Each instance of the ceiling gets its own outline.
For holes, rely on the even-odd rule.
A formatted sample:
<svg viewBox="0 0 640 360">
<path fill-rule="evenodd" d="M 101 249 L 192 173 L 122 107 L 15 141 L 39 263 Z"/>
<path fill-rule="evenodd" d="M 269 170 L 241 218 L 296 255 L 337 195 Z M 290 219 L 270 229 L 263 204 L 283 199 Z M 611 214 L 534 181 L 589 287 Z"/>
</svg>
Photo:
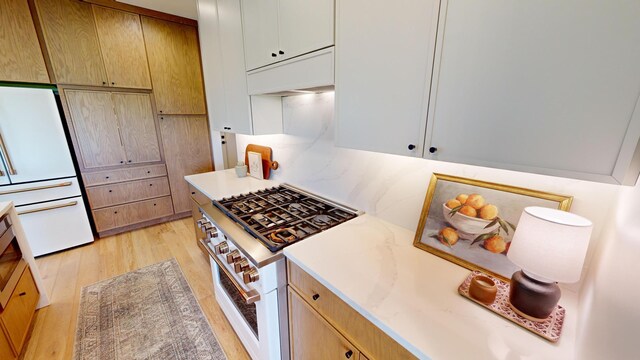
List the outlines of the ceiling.
<svg viewBox="0 0 640 360">
<path fill-rule="evenodd" d="M 154 10 L 176 15 L 197 20 L 197 15 L 196 0 L 116 0 L 119 2 Z"/>
</svg>

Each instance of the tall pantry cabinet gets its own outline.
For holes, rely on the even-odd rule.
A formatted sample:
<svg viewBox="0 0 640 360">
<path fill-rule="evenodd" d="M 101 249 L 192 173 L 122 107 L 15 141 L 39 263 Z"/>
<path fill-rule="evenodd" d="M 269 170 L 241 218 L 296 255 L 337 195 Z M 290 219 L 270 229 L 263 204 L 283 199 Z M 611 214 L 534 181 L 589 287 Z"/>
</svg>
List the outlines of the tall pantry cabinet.
<svg viewBox="0 0 640 360">
<path fill-rule="evenodd" d="M 74 148 L 98 235 L 104 236 L 189 215 L 189 192 L 183 176 L 213 170 L 196 22 L 171 15 L 151 13 L 115 3 L 110 7 L 77 0 L 33 0 L 34 6 L 52 73 L 52 81 L 58 84 Z M 13 3 L 19 0 L 0 0 Z"/>
</svg>

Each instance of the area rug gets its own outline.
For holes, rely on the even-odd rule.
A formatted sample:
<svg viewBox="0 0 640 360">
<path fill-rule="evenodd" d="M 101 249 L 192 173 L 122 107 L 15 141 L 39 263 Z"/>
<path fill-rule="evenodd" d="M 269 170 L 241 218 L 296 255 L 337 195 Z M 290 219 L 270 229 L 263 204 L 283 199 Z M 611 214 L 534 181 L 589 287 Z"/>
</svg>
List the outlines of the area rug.
<svg viewBox="0 0 640 360">
<path fill-rule="evenodd" d="M 204 359 L 221 360 L 226 358 L 207 321 L 176 260 L 172 259 L 130 272 L 123 275 L 87 286 L 82 289 L 74 351 L 74 360 L 113 359 L 121 360 L 128 359 Z"/>
</svg>

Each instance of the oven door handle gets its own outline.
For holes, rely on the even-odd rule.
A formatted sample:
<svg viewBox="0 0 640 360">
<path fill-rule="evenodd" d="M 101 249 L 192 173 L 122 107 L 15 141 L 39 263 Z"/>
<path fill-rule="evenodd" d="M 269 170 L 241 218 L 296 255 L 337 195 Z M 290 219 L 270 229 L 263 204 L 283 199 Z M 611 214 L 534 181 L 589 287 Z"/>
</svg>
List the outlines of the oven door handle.
<svg viewBox="0 0 640 360">
<path fill-rule="evenodd" d="M 200 243 L 204 246 L 209 255 L 216 263 L 218 265 L 219 271 L 223 271 L 224 273 L 242 297 L 247 305 L 252 304 L 260 300 L 260 294 L 255 290 L 251 290 L 247 291 L 239 284 L 235 278 L 224 265 L 222 262 L 213 251 L 209 245 L 211 241 L 207 239 L 199 239 Z"/>
</svg>

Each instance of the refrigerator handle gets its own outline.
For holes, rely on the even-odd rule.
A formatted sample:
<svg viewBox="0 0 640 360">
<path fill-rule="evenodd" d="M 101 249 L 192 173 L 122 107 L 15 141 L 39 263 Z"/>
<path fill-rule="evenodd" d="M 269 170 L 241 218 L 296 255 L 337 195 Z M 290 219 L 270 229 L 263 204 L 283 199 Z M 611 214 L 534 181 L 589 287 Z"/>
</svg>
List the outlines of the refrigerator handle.
<svg viewBox="0 0 640 360">
<path fill-rule="evenodd" d="M 9 175 L 15 175 L 18 173 L 17 172 L 13 166 L 13 164 L 7 149 L 1 132 L 0 133 L 0 150 L 6 163 L 7 169 Z"/>
</svg>

